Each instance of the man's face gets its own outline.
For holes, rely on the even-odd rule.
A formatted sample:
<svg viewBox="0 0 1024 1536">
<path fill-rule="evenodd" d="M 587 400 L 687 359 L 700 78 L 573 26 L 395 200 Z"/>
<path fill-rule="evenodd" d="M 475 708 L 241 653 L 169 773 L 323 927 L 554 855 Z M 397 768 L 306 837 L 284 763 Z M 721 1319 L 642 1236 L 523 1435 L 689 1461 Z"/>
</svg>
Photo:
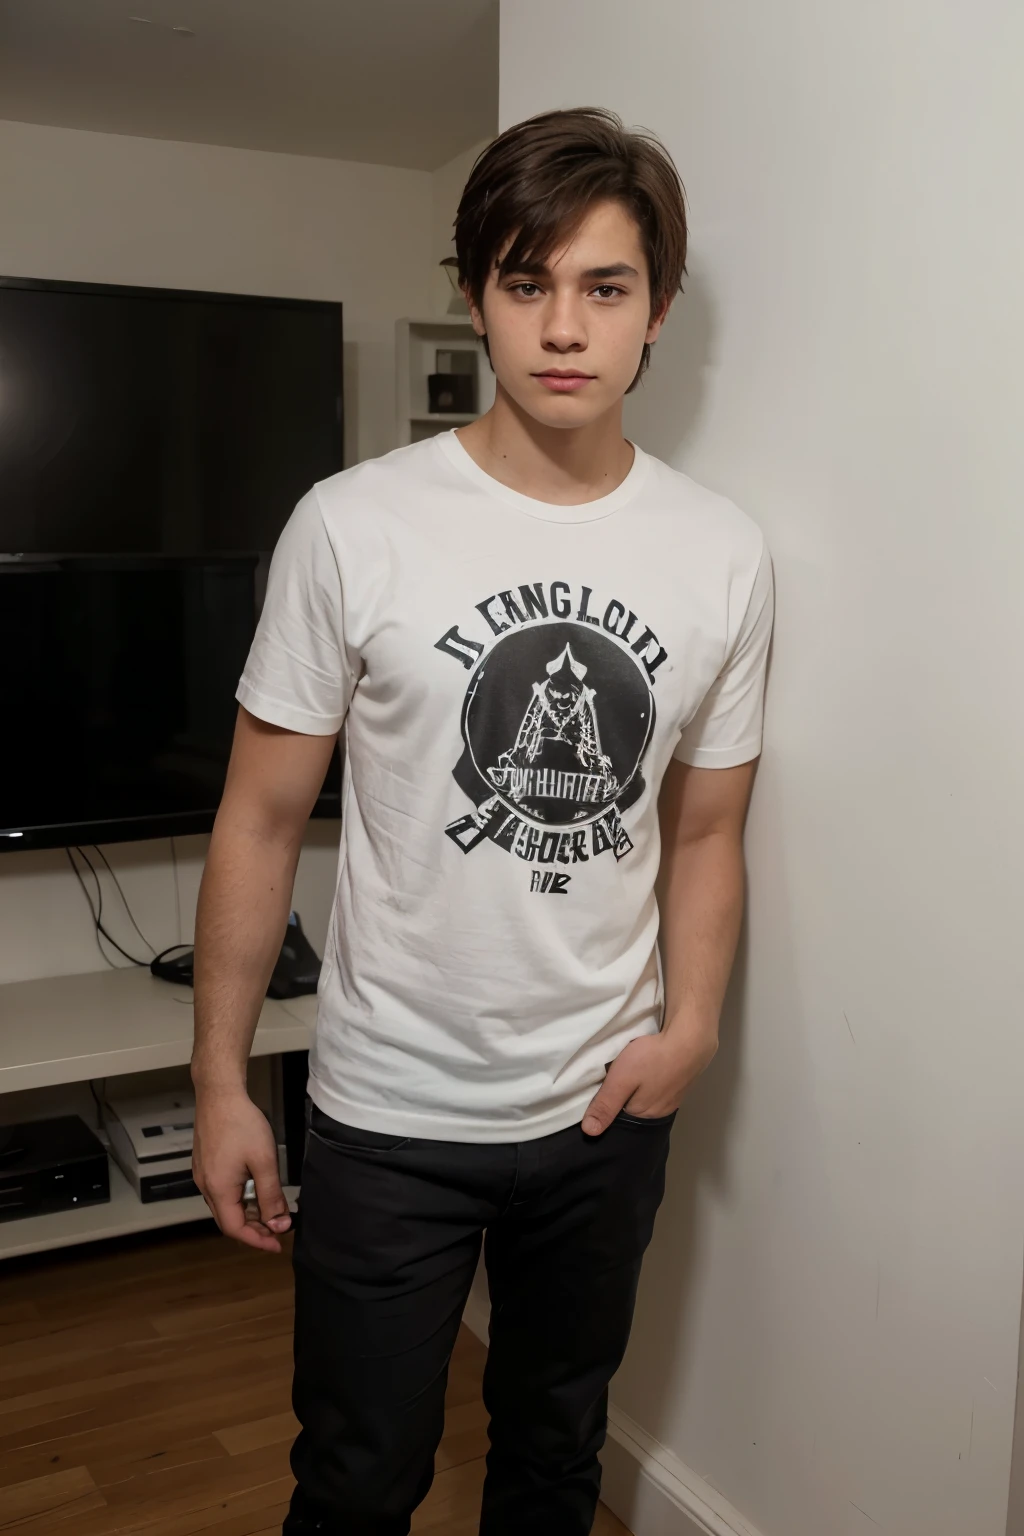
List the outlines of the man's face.
<svg viewBox="0 0 1024 1536">
<path fill-rule="evenodd" d="M 499 385 L 528 415 L 546 426 L 568 428 L 588 425 L 620 401 L 639 369 L 644 343 L 655 340 L 665 315 L 652 318 L 647 263 L 636 222 L 619 202 L 606 201 L 592 207 L 573 239 L 552 253 L 544 268 L 498 275 L 493 267 L 484 292 L 482 314 L 469 302 L 475 329 L 488 337 L 490 356 Z"/>
</svg>

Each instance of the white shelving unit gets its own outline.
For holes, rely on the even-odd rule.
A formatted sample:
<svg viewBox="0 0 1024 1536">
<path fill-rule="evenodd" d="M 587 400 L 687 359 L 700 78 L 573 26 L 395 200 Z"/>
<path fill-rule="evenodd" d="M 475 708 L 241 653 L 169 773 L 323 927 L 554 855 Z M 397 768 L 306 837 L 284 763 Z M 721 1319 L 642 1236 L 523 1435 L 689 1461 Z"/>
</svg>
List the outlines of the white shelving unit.
<svg viewBox="0 0 1024 1536">
<path fill-rule="evenodd" d="M 146 1203 L 141 1202 L 112 1160 L 109 1164 L 110 1202 L 0 1223 L 0 1259 L 38 1252 L 205 1219 L 211 1214 L 201 1196 Z M 297 1187 L 283 1186 L 289 1205 L 293 1210 L 298 1192 Z"/>
<path fill-rule="evenodd" d="M 397 444 L 403 446 L 472 420 L 489 409 L 494 397 L 494 377 L 468 315 L 418 318 L 408 317 L 396 321 L 396 386 Z M 476 413 L 431 413 L 428 408 L 427 376 L 435 371 L 435 355 L 438 347 L 473 351 L 477 357 L 477 401 L 479 409 Z"/>
<path fill-rule="evenodd" d="M 96 1079 L 188 1066 L 193 1040 L 192 990 L 161 981 L 144 969 L 126 969 L 0 985 L 0 1094 L 51 1089 Z M 0 1259 L 201 1219 L 210 1213 L 201 1197 L 142 1203 L 111 1160 L 110 1202 L 0 1223 Z M 310 1048 L 315 1021 L 316 997 L 308 996 L 285 1001 L 265 1000 L 250 1055 L 255 1058 Z M 297 1190 L 284 1191 L 292 1205 Z"/>
</svg>

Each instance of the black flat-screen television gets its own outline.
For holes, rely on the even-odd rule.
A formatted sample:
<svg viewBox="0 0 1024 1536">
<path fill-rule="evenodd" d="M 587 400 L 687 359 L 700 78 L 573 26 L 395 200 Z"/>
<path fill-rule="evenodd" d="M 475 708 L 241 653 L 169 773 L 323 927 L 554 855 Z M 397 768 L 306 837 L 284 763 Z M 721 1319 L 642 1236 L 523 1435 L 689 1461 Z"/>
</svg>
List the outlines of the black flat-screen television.
<svg viewBox="0 0 1024 1536">
<path fill-rule="evenodd" d="M 341 308 L 340 304 L 0 277 L 0 851 L 208 832 L 220 799 L 236 713 L 234 693 L 251 641 L 270 552 L 294 504 L 313 483 L 343 468 Z M 313 815 L 339 815 L 340 765 L 337 752 Z"/>
<path fill-rule="evenodd" d="M 0 278 L 0 550 L 36 553 L 218 553 L 271 550 L 289 511 L 311 485 L 343 468 L 342 313 L 337 303 Z"/>
<path fill-rule="evenodd" d="M 0 712 L 3 746 L 0 756 L 0 849 L 58 847 L 208 831 L 221 798 L 237 708 L 233 695 L 247 655 L 255 621 L 254 557 L 78 557 L 0 558 Z M 328 781 L 316 810 L 319 815 L 337 815 L 337 786 Z"/>
</svg>

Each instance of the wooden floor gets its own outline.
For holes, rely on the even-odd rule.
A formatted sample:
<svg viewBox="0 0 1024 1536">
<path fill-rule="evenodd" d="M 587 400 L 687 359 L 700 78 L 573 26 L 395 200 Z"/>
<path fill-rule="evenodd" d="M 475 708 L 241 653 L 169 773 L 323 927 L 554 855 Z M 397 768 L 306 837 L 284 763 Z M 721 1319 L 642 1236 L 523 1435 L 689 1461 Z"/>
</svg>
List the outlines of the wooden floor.
<svg viewBox="0 0 1024 1536">
<path fill-rule="evenodd" d="M 289 1409 L 292 1289 L 287 1250 L 281 1257 L 244 1250 L 204 1224 L 0 1264 L 0 1529 L 57 1536 L 193 1536 L 278 1536 L 293 1485 L 287 1455 L 297 1427 Z M 480 1389 L 485 1347 L 463 1326 L 451 1365 L 444 1436 L 432 1491 L 414 1517 L 413 1530 L 443 1536 L 475 1536 L 488 1437 Z M 599 1536 L 621 1536 L 627 1529 L 602 1506 L 593 1530 Z"/>
</svg>

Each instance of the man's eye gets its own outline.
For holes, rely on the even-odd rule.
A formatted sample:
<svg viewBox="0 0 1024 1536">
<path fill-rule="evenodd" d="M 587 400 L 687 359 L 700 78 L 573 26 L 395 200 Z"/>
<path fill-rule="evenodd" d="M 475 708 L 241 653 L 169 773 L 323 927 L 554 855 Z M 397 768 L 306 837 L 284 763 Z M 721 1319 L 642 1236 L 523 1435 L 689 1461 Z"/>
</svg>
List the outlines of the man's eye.
<svg viewBox="0 0 1024 1536">
<path fill-rule="evenodd" d="M 599 286 L 594 291 L 598 293 L 601 297 L 611 297 L 623 293 L 624 290 L 614 285 L 605 284 Z"/>
<path fill-rule="evenodd" d="M 530 282 L 524 282 L 513 285 L 513 291 L 519 291 L 526 297 L 531 297 L 533 293 L 526 293 L 525 290 L 529 289 L 535 292 L 539 290 L 538 285 Z"/>
</svg>

